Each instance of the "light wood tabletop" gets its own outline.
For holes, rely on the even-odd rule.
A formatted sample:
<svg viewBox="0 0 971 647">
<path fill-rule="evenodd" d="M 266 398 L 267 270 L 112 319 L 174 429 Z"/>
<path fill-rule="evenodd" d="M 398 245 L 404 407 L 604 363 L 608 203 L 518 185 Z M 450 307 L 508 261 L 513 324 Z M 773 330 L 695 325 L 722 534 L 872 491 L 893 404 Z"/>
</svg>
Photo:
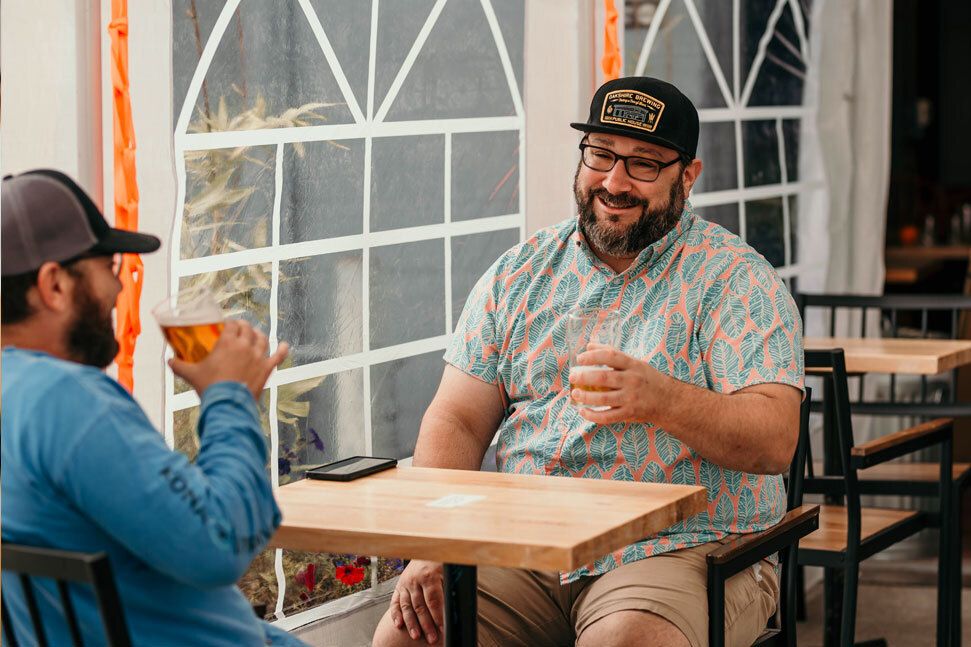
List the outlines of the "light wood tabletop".
<svg viewBox="0 0 971 647">
<path fill-rule="evenodd" d="M 896 373 L 926 375 L 935 375 L 971 363 L 971 340 L 904 339 L 894 338 L 806 337 L 803 346 L 807 350 L 822 350 L 843 347 L 848 373 Z"/>
<path fill-rule="evenodd" d="M 304 480 L 280 487 L 275 494 L 284 520 L 271 542 L 272 546 L 292 549 L 375 555 L 461 564 L 527 568 L 542 570 L 573 570 L 704 510 L 708 502 L 704 487 L 408 467 L 398 467 L 350 482 Z"/>
</svg>

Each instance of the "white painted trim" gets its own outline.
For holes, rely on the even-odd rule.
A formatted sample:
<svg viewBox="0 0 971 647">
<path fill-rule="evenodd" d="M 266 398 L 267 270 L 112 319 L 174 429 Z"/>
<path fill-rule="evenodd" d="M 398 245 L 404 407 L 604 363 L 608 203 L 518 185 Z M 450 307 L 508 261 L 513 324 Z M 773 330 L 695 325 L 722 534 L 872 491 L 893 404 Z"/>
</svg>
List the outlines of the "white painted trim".
<svg viewBox="0 0 971 647">
<path fill-rule="evenodd" d="M 772 39 L 776 25 L 781 15 L 788 0 L 778 0 L 776 5 L 769 17 L 767 24 L 766 29 L 761 38 L 758 47 L 757 52 L 747 78 L 740 102 L 740 105 L 747 106 L 750 99 L 753 88 L 765 57 L 766 50 Z"/>
<path fill-rule="evenodd" d="M 370 30 L 368 69 L 367 96 L 367 122 L 372 122 L 374 113 L 374 84 L 376 68 L 376 52 L 378 27 L 379 7 L 379 0 L 372 0 Z"/>
<path fill-rule="evenodd" d="M 788 0 L 790 9 L 792 13 L 797 32 L 800 42 L 800 49 L 803 61 L 807 68 L 810 66 L 810 55 L 805 23 L 801 9 L 799 8 L 797 0 Z"/>
<path fill-rule="evenodd" d="M 452 235 L 445 235 L 445 242 L 444 258 L 445 284 L 444 288 L 445 292 L 444 299 L 445 309 L 446 331 L 452 334 L 454 325 L 452 311 L 452 256 L 451 249 Z M 444 148 L 444 221 L 446 225 L 451 224 L 451 190 L 452 138 L 451 134 L 445 134 Z"/>
<path fill-rule="evenodd" d="M 496 47 L 499 55 L 511 97 L 515 108 L 516 116 L 523 117 L 524 113 L 522 98 L 519 91 L 518 85 L 499 24 L 490 0 L 479 0 L 486 17 Z"/>
<path fill-rule="evenodd" d="M 378 110 L 375 121 L 384 122 L 388 112 L 396 99 L 398 94 L 416 59 L 438 19 L 446 0 L 437 0 L 414 42 Z"/>
<path fill-rule="evenodd" d="M 266 145 L 297 142 L 332 141 L 370 137 L 389 137 L 462 132 L 480 132 L 512 130 L 524 127 L 524 118 L 519 116 L 504 116 L 500 117 L 467 118 L 354 124 L 339 124 L 272 129 L 264 129 L 202 133 L 176 134 L 176 145 L 181 147 L 183 151 Z"/>
<path fill-rule="evenodd" d="M 657 8 L 650 24 L 635 67 L 634 75 L 643 75 L 646 69 L 649 54 L 652 49 L 661 24 L 670 4 L 671 0 L 661 0 Z"/>
<path fill-rule="evenodd" d="M 354 609 L 372 600 L 390 595 L 393 591 L 398 578 L 396 577 L 386 581 L 378 583 L 371 588 L 340 598 L 292 615 L 284 616 L 281 607 L 278 615 L 281 619 L 273 623 L 273 625 L 287 631 L 292 631 L 316 621 Z M 399 466 L 404 462 L 399 461 Z"/>
<path fill-rule="evenodd" d="M 693 194 L 691 196 L 691 205 L 699 207 L 710 206 L 735 202 L 743 202 L 797 194 L 803 191 L 824 188 L 825 184 L 821 181 L 808 181 L 795 183 L 764 185 Z"/>
<path fill-rule="evenodd" d="M 213 27 L 187 90 L 175 129 L 176 134 L 186 133 L 197 98 L 219 44 L 232 17 L 239 5 L 241 0 L 227 0 Z M 177 152 L 179 147 L 177 136 L 176 146 Z M 177 163 L 181 162 L 177 158 Z"/>
<path fill-rule="evenodd" d="M 783 196 L 782 202 L 783 212 L 784 259 L 784 264 L 788 266 L 792 263 L 791 253 L 788 196 Z M 787 162 L 785 153 L 784 138 L 782 126 L 782 118 L 776 120 L 777 147 L 780 162 L 781 178 L 783 185 L 788 184 L 788 173 Z"/>
<path fill-rule="evenodd" d="M 733 0 L 732 26 L 733 44 L 732 56 L 733 62 L 733 89 L 734 105 L 739 107 L 739 101 L 741 88 L 740 79 L 740 41 L 739 37 L 740 29 L 740 4 L 741 0 Z"/>
<path fill-rule="evenodd" d="M 365 351 L 332 359 L 275 371 L 267 381 L 266 388 L 275 387 L 318 377 L 361 368 L 370 365 L 397 360 L 445 349 L 450 335 L 446 334 L 387 347 Z M 170 413 L 199 405 L 198 395 L 193 391 L 188 391 L 167 398 Z"/>
<path fill-rule="evenodd" d="M 701 45 L 709 66 L 715 77 L 724 99 L 726 106 L 730 108 L 735 106 L 733 94 L 729 89 L 719 62 L 715 54 L 708 38 L 706 30 L 697 11 L 693 0 L 684 0 L 684 5 L 695 30 L 697 36 Z"/>
<path fill-rule="evenodd" d="M 349 84 L 331 44 L 315 11 L 308 0 L 297 0 L 307 19 L 318 43 L 333 73 L 347 105 L 356 123 L 363 123 L 365 120 L 352 89 Z"/>
<path fill-rule="evenodd" d="M 366 233 L 327 239 L 286 244 L 273 247 L 264 247 L 192 259 L 176 260 L 173 269 L 173 277 L 184 277 L 206 272 L 214 272 L 249 265 L 268 263 L 274 260 L 286 260 L 361 249 L 367 246 L 372 248 L 409 242 L 418 242 L 432 239 L 518 228 L 522 219 L 520 214 L 507 215 Z"/>
<path fill-rule="evenodd" d="M 715 108 L 698 109 L 699 119 L 702 123 L 722 122 L 739 120 L 744 121 L 773 119 L 778 118 L 803 118 L 812 117 L 815 113 L 815 106 L 759 106 L 755 107 Z"/>
</svg>

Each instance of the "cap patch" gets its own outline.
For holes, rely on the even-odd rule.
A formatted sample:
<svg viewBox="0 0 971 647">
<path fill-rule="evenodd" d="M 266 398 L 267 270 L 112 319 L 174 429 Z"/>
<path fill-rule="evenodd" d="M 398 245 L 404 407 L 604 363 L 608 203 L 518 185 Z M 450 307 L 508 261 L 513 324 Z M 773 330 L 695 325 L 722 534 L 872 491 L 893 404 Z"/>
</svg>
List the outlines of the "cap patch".
<svg viewBox="0 0 971 647">
<path fill-rule="evenodd" d="M 607 93 L 604 99 L 600 120 L 605 124 L 619 124 L 650 132 L 655 130 L 659 122 L 665 106 L 664 103 L 649 95 L 635 90 L 618 90 Z"/>
</svg>

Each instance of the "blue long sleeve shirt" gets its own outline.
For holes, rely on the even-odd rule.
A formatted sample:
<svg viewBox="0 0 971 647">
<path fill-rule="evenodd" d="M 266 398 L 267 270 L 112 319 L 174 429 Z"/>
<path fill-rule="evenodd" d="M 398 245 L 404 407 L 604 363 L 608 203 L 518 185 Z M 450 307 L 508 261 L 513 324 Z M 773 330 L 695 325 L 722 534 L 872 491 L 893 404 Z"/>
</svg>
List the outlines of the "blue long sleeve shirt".
<svg viewBox="0 0 971 647">
<path fill-rule="evenodd" d="M 108 553 L 130 633 L 136 645 L 301 645 L 300 641 L 258 619 L 235 584 L 282 520 L 265 469 L 267 450 L 253 398 L 242 384 L 227 382 L 212 385 L 202 396 L 199 425 L 200 449 L 195 465 L 168 446 L 127 391 L 99 370 L 32 351 L 4 347 L 2 354 L 2 535 L 5 542 L 69 550 Z M 50 644 L 70 644 L 53 582 L 38 580 L 39 598 Z M 71 587 L 87 645 L 104 643 L 100 619 L 90 589 Z M 2 589 L 16 628 L 22 633 L 30 623 L 18 580 L 4 572 Z"/>
</svg>

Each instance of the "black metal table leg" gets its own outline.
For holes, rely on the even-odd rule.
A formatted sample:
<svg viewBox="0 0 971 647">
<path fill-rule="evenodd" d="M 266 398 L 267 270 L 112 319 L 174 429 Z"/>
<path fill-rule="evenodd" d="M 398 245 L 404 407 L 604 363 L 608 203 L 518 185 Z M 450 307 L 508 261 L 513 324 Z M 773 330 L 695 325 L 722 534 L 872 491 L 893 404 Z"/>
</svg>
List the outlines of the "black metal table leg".
<svg viewBox="0 0 971 647">
<path fill-rule="evenodd" d="M 477 640 L 477 570 L 475 566 L 444 564 L 445 630 L 446 647 L 475 647 Z"/>
</svg>

